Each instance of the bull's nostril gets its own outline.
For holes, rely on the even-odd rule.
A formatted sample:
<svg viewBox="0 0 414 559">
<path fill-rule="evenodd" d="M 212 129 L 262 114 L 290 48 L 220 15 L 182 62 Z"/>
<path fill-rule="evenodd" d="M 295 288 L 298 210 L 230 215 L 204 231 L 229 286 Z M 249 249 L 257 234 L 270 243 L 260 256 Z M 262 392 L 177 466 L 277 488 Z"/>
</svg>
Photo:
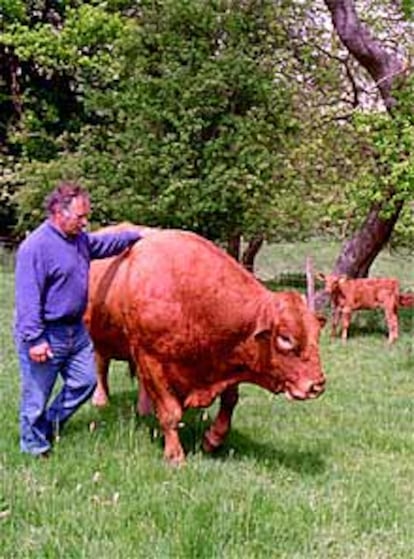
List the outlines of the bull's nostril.
<svg viewBox="0 0 414 559">
<path fill-rule="evenodd" d="M 325 381 L 322 381 L 318 383 L 314 383 L 312 387 L 312 392 L 318 394 L 324 391 L 325 385 Z"/>
</svg>

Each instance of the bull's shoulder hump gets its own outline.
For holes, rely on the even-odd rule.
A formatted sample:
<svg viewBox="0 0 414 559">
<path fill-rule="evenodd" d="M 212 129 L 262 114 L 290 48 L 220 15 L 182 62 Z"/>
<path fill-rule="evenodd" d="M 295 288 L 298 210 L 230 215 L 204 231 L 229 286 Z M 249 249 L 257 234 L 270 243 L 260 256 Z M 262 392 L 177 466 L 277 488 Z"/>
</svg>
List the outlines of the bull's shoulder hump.
<svg viewBox="0 0 414 559">
<path fill-rule="evenodd" d="M 137 269 L 156 270 L 166 272 L 175 276 L 188 276 L 187 284 L 196 282 L 195 277 L 200 284 L 230 285 L 231 282 L 231 291 L 237 290 L 242 293 L 245 288 L 256 295 L 265 291 L 264 286 L 236 260 L 221 248 L 211 241 L 193 232 L 189 231 L 169 229 L 155 231 L 133 246 L 130 262 L 137 265 Z"/>
<path fill-rule="evenodd" d="M 227 260 L 231 258 L 227 253 L 216 245 L 211 241 L 193 232 L 176 229 L 154 229 L 138 243 L 133 247 L 138 253 L 150 251 L 153 256 L 157 252 L 163 253 L 168 252 L 170 259 L 181 254 L 198 254 L 201 258 L 211 256 Z"/>
<path fill-rule="evenodd" d="M 136 252 L 140 252 L 146 249 L 154 255 L 157 251 L 164 253 L 168 253 L 169 258 L 173 259 L 177 256 L 186 254 L 191 255 L 197 260 L 203 260 L 217 263 L 221 262 L 223 269 L 236 271 L 256 282 L 253 275 L 223 249 L 213 242 L 191 231 L 175 229 L 160 229 L 152 232 L 139 243 L 135 245 Z"/>
</svg>

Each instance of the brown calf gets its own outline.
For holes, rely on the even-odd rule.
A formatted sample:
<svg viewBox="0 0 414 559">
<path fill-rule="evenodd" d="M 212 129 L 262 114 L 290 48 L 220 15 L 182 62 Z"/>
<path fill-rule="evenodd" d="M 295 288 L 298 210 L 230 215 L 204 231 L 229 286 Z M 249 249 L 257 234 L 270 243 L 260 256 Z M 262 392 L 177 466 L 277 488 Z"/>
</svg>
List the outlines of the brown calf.
<svg viewBox="0 0 414 559">
<path fill-rule="evenodd" d="M 342 327 L 342 339 L 345 343 L 347 338 L 352 312 L 356 310 L 365 309 L 383 308 L 388 328 L 388 343 L 393 343 L 398 337 L 398 308 L 400 304 L 400 287 L 398 279 L 392 278 L 369 278 L 349 279 L 345 276 L 317 274 L 317 278 L 325 282 L 325 290 L 330 296 L 333 308 L 332 327 L 332 337 L 336 336 L 336 330 L 341 317 Z"/>
</svg>

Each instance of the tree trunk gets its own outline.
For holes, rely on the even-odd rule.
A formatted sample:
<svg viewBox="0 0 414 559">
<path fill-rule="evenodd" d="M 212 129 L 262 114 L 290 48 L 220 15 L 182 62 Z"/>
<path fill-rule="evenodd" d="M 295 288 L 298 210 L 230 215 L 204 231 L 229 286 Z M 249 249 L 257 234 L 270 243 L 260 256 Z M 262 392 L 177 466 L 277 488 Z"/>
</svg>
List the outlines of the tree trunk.
<svg viewBox="0 0 414 559">
<path fill-rule="evenodd" d="M 245 268 L 252 273 L 254 273 L 254 264 L 255 258 L 260 249 L 263 245 L 264 239 L 263 235 L 259 234 L 249 240 L 248 244 L 242 255 L 242 262 Z"/>
<path fill-rule="evenodd" d="M 368 29 L 361 24 L 356 13 L 353 0 L 324 0 L 331 14 L 333 24 L 341 41 L 348 50 L 368 72 L 376 83 L 388 111 L 391 112 L 395 105 L 395 100 L 392 95 L 392 89 L 398 77 L 404 69 L 402 62 L 398 57 L 385 51 L 384 47 L 373 37 Z M 334 272 L 344 274 L 353 277 L 366 277 L 373 262 L 390 238 L 404 203 L 399 201 L 395 204 L 393 213 L 386 218 L 381 216 L 382 207 L 378 203 L 372 206 L 360 230 L 349 240 L 344 244 L 334 266 Z M 391 201 L 395 193 L 391 190 L 385 203 Z"/>
<path fill-rule="evenodd" d="M 18 60 L 10 47 L 0 45 L 0 138 L 0 149 L 6 146 L 9 126 L 11 122 L 20 120 L 22 109 L 22 103 L 20 85 L 18 75 L 20 69 Z"/>
<path fill-rule="evenodd" d="M 227 244 L 227 252 L 234 258 L 235 258 L 238 262 L 240 257 L 241 239 L 241 235 L 237 233 L 228 239 Z"/>
<path fill-rule="evenodd" d="M 258 234 L 251 239 L 242 253 L 241 246 L 242 246 L 240 234 L 235 234 L 227 240 L 227 252 L 243 265 L 249 272 L 254 273 L 254 260 L 262 245 L 263 245 L 264 239 L 263 235 Z"/>
<path fill-rule="evenodd" d="M 368 277 L 370 267 L 375 258 L 389 240 L 403 205 L 403 202 L 399 202 L 390 218 L 382 218 L 379 214 L 381 208 L 379 206 L 372 208 L 360 230 L 350 239 L 344 244 L 334 266 L 334 274 L 344 274 L 354 278 Z"/>
<path fill-rule="evenodd" d="M 10 81 L 11 96 L 15 112 L 19 120 L 20 120 L 22 112 L 22 103 L 20 85 L 18 77 L 19 67 L 19 62 L 17 57 L 12 53 L 9 57 Z"/>
</svg>

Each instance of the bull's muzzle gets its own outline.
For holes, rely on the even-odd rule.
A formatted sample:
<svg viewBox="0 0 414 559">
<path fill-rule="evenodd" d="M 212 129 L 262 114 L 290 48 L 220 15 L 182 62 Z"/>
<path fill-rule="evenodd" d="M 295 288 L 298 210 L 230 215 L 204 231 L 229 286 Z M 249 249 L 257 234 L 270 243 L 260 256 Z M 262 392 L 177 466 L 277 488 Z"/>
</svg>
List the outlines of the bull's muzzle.
<svg viewBox="0 0 414 559">
<path fill-rule="evenodd" d="M 310 380 L 306 384 L 302 382 L 300 386 L 296 385 L 287 385 L 285 390 L 285 394 L 288 399 L 293 400 L 299 400 L 314 399 L 320 396 L 324 391 L 326 382 L 325 378 L 322 378 L 316 382 Z"/>
</svg>

